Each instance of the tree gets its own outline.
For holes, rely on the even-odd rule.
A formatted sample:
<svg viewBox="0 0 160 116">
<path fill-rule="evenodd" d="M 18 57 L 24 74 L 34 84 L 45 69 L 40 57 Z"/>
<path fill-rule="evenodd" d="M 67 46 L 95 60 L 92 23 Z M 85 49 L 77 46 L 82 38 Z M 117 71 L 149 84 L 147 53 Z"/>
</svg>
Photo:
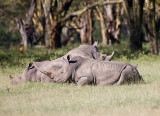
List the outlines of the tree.
<svg viewBox="0 0 160 116">
<path fill-rule="evenodd" d="M 159 51 L 159 50 L 158 35 L 157 37 L 158 31 L 157 33 L 158 29 L 156 27 L 155 11 L 155 0 L 146 0 L 147 8 L 147 15 L 148 19 L 147 20 L 147 29 L 149 36 L 151 47 L 151 54 L 154 55 L 158 55 Z"/>
<path fill-rule="evenodd" d="M 142 26 L 142 22 L 143 10 L 144 0 L 124 0 L 124 7 L 126 12 L 128 16 L 129 27 L 130 31 L 130 48 L 132 52 L 139 50 L 143 49 L 142 48 L 142 41 L 141 36 Z"/>
<path fill-rule="evenodd" d="M 96 9 L 97 13 L 95 13 L 96 17 L 99 21 L 101 26 L 101 30 L 102 40 L 102 45 L 105 46 L 107 45 L 107 40 L 108 42 L 107 35 L 107 28 L 105 24 L 104 16 L 103 15 L 102 8 L 96 7 Z"/>
<path fill-rule="evenodd" d="M 0 24 L 4 25 L 6 29 L 10 31 L 11 32 L 15 32 L 15 26 L 13 22 L 16 21 L 20 32 L 21 34 L 22 35 L 23 35 L 22 39 L 25 46 L 26 48 L 27 44 L 27 34 L 24 26 L 21 26 L 25 24 L 24 23 L 22 19 L 24 16 L 24 14 L 29 10 L 25 7 L 29 7 L 31 0 L 27 1 L 22 0 L 14 1 L 14 2 L 11 0 L 6 0 L 4 1 L 0 1 Z M 28 22 L 30 21 L 28 18 Z M 20 17 L 18 18 L 15 17 Z"/>
</svg>

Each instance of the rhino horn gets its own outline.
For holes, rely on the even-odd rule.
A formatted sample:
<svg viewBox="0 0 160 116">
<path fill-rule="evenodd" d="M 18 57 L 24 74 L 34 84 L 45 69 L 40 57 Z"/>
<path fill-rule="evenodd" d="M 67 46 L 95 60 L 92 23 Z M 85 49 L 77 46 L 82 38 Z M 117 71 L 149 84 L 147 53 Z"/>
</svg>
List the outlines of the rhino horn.
<svg viewBox="0 0 160 116">
<path fill-rule="evenodd" d="M 47 75 L 48 77 L 53 78 L 53 73 L 49 72 L 42 70 L 44 71 L 39 71 Z"/>
<path fill-rule="evenodd" d="M 34 64 L 34 65 L 37 70 L 51 78 L 53 78 L 53 73 L 49 72 L 46 71 L 39 68 Z M 58 70 L 52 67 L 54 70 L 55 71 L 56 71 Z"/>
<path fill-rule="evenodd" d="M 112 59 L 114 55 L 114 50 L 111 55 L 107 56 L 107 58 L 110 62 L 111 60 Z"/>
<path fill-rule="evenodd" d="M 11 81 L 14 77 L 12 77 L 11 74 L 9 77 Z"/>
</svg>

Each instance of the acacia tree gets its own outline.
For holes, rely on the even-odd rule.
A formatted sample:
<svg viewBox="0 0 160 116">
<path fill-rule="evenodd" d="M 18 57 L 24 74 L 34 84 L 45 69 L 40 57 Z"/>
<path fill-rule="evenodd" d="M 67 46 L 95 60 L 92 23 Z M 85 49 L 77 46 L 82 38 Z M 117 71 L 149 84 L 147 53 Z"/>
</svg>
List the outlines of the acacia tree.
<svg viewBox="0 0 160 116">
<path fill-rule="evenodd" d="M 31 0 L 27 1 L 20 0 L 18 1 L 14 1 L 14 2 L 10 0 L 6 0 L 4 1 L 0 1 L 0 24 L 3 24 L 7 30 L 7 27 L 10 32 L 15 32 L 15 23 L 13 22 L 17 21 L 18 28 L 21 34 L 22 36 L 23 34 L 22 40 L 25 47 L 27 46 L 27 36 L 26 31 L 24 26 L 20 26 L 23 25 L 25 25 L 22 19 L 22 17 L 23 17 L 25 16 L 21 14 L 25 14 L 28 10 L 29 9 L 25 8 L 30 6 L 29 2 L 31 2 Z M 30 20 L 28 17 L 27 21 L 30 22 Z M 20 19 L 16 18 L 14 17 L 20 17 Z M 30 13 L 31 15 L 31 12 Z"/>
<path fill-rule="evenodd" d="M 22 39 L 25 49 L 27 48 L 27 45 L 29 41 L 31 46 L 32 46 L 33 34 L 33 25 L 32 20 L 33 16 L 36 3 L 36 0 L 32 0 L 31 3 L 30 8 L 28 13 L 28 17 L 26 23 L 27 24 L 26 26 L 22 19 L 15 18 L 15 20 L 17 23 L 18 28 L 22 37 Z"/>
</svg>

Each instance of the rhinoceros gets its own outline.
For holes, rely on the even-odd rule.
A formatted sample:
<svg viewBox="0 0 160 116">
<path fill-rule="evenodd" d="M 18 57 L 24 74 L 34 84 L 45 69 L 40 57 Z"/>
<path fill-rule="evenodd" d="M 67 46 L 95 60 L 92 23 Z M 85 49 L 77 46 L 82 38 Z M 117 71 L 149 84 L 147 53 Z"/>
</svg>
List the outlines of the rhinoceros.
<svg viewBox="0 0 160 116">
<path fill-rule="evenodd" d="M 42 73 L 34 67 L 32 63 L 30 63 L 29 66 L 27 66 L 24 70 L 22 74 L 16 77 L 15 78 L 10 75 L 11 84 L 15 85 L 17 84 L 29 82 L 37 82 L 52 83 L 53 81 L 54 80 L 48 77 L 49 75 Z M 42 67 L 47 64 L 51 62 L 47 61 L 44 61 L 42 62 L 36 62 L 35 64 L 38 66 L 42 66 Z M 47 71 L 55 70 L 55 68 L 48 68 L 51 69 Z"/>
<path fill-rule="evenodd" d="M 61 68 L 63 65 L 64 64 L 63 57 L 66 58 L 67 58 L 68 55 L 76 56 L 80 56 L 84 58 L 89 58 L 97 60 L 102 60 L 111 61 L 112 57 L 113 59 L 114 53 L 113 51 L 111 55 L 103 54 L 101 54 L 98 50 L 97 45 L 98 47 L 98 42 L 96 42 L 92 45 L 81 45 L 78 47 L 71 50 L 65 55 L 61 57 L 54 60 L 50 61 L 51 62 L 45 65 L 46 66 L 41 67 L 41 65 L 35 67 L 39 70 L 39 71 L 43 73 L 45 69 L 46 71 L 51 69 L 49 68 L 52 67 L 50 68 L 56 67 Z"/>
<path fill-rule="evenodd" d="M 54 60 L 50 61 L 36 62 L 32 63 L 28 66 L 25 69 L 21 75 L 15 78 L 14 79 L 11 75 L 10 77 L 12 84 L 16 84 L 30 81 L 31 82 L 46 82 L 48 83 L 53 82 L 53 79 L 50 78 L 51 75 L 50 74 L 54 75 L 54 72 L 61 68 L 64 64 L 63 57 L 65 57 L 65 58 L 70 54 L 74 56 L 80 56 L 86 58 L 90 58 L 98 60 L 106 60 L 110 61 L 113 57 L 114 55 L 114 51 L 111 55 L 107 56 L 106 54 L 101 54 L 98 50 L 97 48 L 98 42 L 96 42 L 92 45 L 81 45 L 77 48 L 75 48 L 70 51 L 65 55 L 64 56 Z M 49 72 L 51 73 L 48 73 Z"/>
<path fill-rule="evenodd" d="M 111 61 L 112 57 L 113 59 L 114 53 L 113 51 L 111 55 L 109 55 L 100 53 L 97 47 L 98 45 L 98 41 L 96 42 L 92 45 L 81 45 L 78 47 L 71 50 L 65 55 L 59 58 L 52 61 L 51 61 L 50 65 L 53 66 L 58 67 L 62 67 L 64 62 L 63 61 L 63 57 L 67 58 L 68 55 L 76 56 L 80 56 L 84 58 L 90 58 L 98 60 L 104 60 Z M 48 65 L 47 67 L 49 67 Z"/>
<path fill-rule="evenodd" d="M 65 63 L 62 68 L 57 71 L 53 76 L 54 82 L 59 83 L 64 83 L 70 80 L 71 81 L 72 81 L 78 85 L 94 84 L 95 85 L 120 85 L 126 83 L 138 82 L 142 80 L 143 80 L 138 71 L 136 67 L 130 64 L 116 61 L 103 61 L 91 59 L 83 58 L 79 56 L 73 57 L 68 56 L 66 60 L 64 57 L 64 61 Z M 52 75 L 49 73 L 48 73 L 48 74 Z"/>
</svg>

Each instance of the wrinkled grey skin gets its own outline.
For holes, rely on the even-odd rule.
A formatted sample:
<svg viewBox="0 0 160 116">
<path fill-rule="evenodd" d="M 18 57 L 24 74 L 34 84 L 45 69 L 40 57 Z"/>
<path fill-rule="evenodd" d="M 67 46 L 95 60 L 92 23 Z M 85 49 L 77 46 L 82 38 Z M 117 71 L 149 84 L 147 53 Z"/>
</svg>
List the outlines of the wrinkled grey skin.
<svg viewBox="0 0 160 116">
<path fill-rule="evenodd" d="M 32 66 L 27 66 L 24 70 L 22 74 L 14 78 L 10 75 L 11 84 L 15 85 L 17 84 L 29 82 L 39 82 L 48 83 L 52 83 L 53 81 L 54 80 L 48 77 L 50 75 L 47 75 L 43 73 L 42 73 L 38 70 L 31 64 L 30 65 Z M 41 66 L 45 65 L 49 63 L 49 61 L 46 61 L 42 62 L 38 62 L 34 63 L 38 66 L 42 65 Z M 50 71 L 52 70 L 47 70 Z M 52 69 L 51 67 L 50 69 Z"/>
<path fill-rule="evenodd" d="M 76 84 L 81 86 L 84 85 L 88 84 L 103 85 L 120 85 L 125 83 L 138 82 L 142 80 L 143 80 L 135 66 L 126 63 L 113 61 L 102 61 L 98 60 L 90 59 L 83 58 L 78 56 L 70 58 L 68 55 L 68 59 L 66 59 L 64 58 L 65 63 L 62 68 L 58 70 L 54 76 L 54 81 L 58 83 L 64 83 L 71 80 L 76 83 Z"/>
<path fill-rule="evenodd" d="M 11 75 L 10 78 L 12 84 L 24 83 L 29 81 L 32 82 L 39 82 L 52 83 L 53 81 L 54 80 L 49 77 L 54 77 L 54 73 L 64 65 L 64 62 L 63 57 L 65 57 L 66 58 L 69 54 L 73 56 L 80 56 L 86 58 L 90 58 L 98 60 L 111 60 L 113 58 L 114 54 L 114 52 L 109 56 L 108 56 L 105 54 L 101 54 L 98 50 L 97 48 L 98 42 L 96 42 L 92 45 L 81 45 L 77 48 L 75 48 L 70 51 L 65 55 L 64 56 L 59 58 L 52 61 L 34 62 L 36 63 L 31 64 L 25 68 L 25 69 L 21 75 L 15 78 L 14 79 Z"/>
</svg>

